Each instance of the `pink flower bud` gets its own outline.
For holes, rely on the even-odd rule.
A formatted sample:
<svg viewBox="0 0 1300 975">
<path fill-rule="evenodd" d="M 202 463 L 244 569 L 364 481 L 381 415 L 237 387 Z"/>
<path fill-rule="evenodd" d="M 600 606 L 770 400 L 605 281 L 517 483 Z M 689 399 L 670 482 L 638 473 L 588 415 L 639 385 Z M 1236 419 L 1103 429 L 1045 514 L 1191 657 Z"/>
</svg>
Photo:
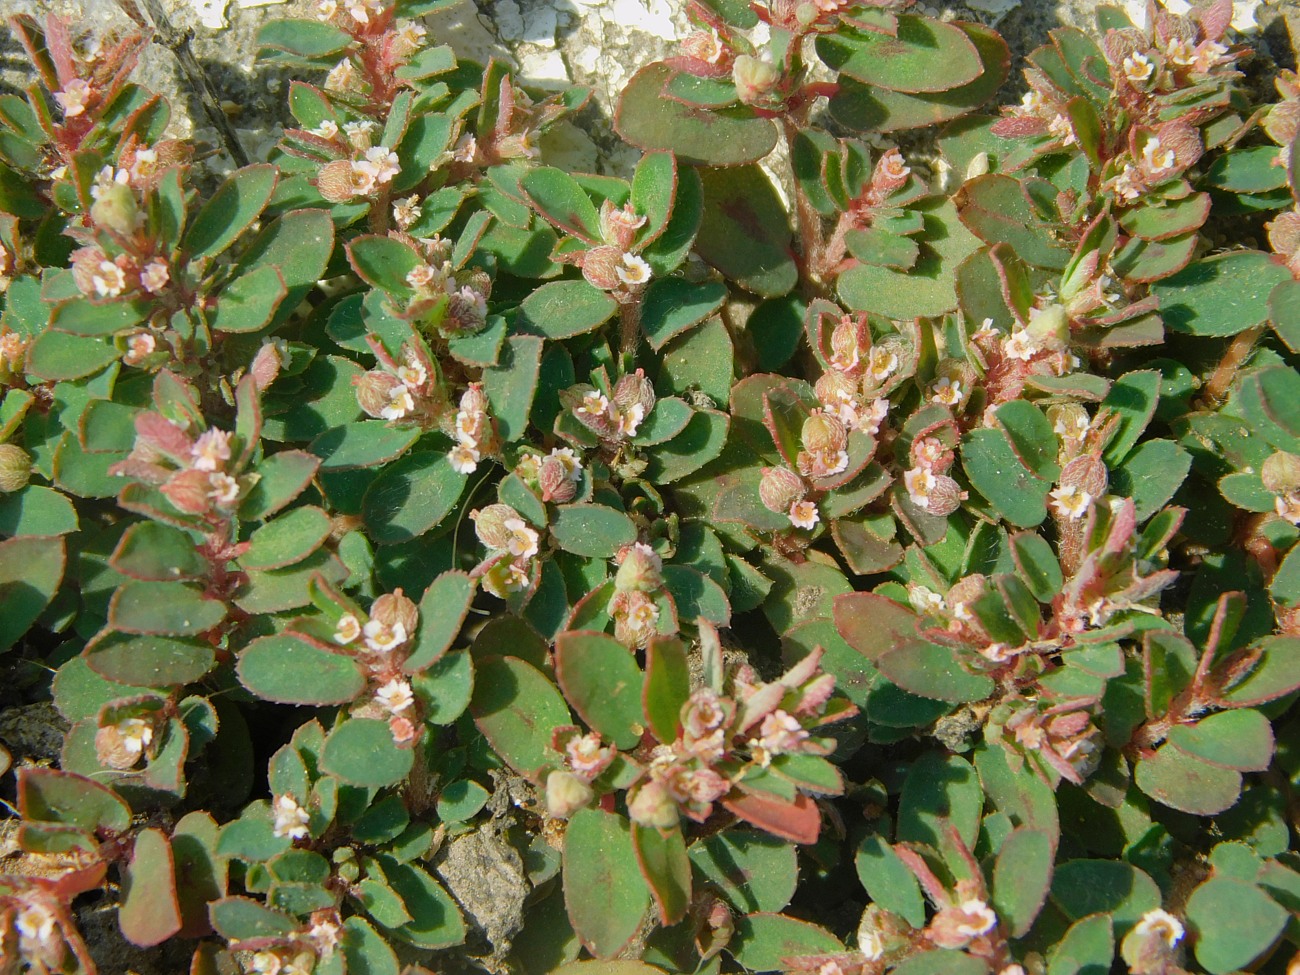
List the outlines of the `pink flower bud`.
<svg viewBox="0 0 1300 975">
<path fill-rule="evenodd" d="M 560 457 L 548 456 L 541 460 L 538 470 L 538 482 L 541 492 L 542 500 L 547 502 L 566 503 L 573 500 L 577 496 L 578 484 L 570 475 L 569 468 Z"/>
<path fill-rule="evenodd" d="M 628 812 L 633 821 L 645 826 L 660 829 L 669 829 L 677 824 L 679 817 L 677 804 L 665 786 L 657 780 L 652 779 L 643 783 L 628 802 Z"/>
<path fill-rule="evenodd" d="M 627 592 L 633 591 L 652 592 L 661 588 L 663 584 L 662 569 L 662 559 L 649 546 L 639 542 L 625 547 L 618 555 L 619 567 L 615 580 L 615 590 Z"/>
<path fill-rule="evenodd" d="M 787 514 L 793 504 L 803 499 L 806 493 L 804 482 L 798 475 L 785 468 L 762 468 L 759 490 L 760 499 L 766 508 L 780 514 Z"/>
<path fill-rule="evenodd" d="M 548 815 L 555 819 L 567 819 L 580 809 L 588 805 L 594 796 L 594 791 L 589 784 L 570 771 L 564 770 L 557 770 L 549 773 L 546 782 L 545 797 Z"/>
<path fill-rule="evenodd" d="M 805 450 L 812 454 L 825 453 L 833 454 L 845 449 L 847 442 L 847 431 L 842 421 L 822 410 L 816 410 L 804 421 L 801 431 L 801 439 Z"/>
<path fill-rule="evenodd" d="M 610 245 L 601 245 L 588 250 L 582 257 L 581 265 L 584 276 L 588 282 L 598 289 L 609 291 L 618 288 L 621 283 L 617 270 L 622 262 L 623 252 L 619 247 Z"/>
<path fill-rule="evenodd" d="M 390 593 L 379 596 L 371 606 L 369 615 L 372 621 L 378 621 L 386 627 L 395 628 L 400 625 L 408 636 L 414 635 L 419 622 L 419 613 L 417 605 L 404 595 L 403 589 L 399 588 Z"/>
<path fill-rule="evenodd" d="M 622 377 L 614 387 L 613 399 L 621 411 L 628 412 L 637 406 L 641 406 L 643 418 L 649 416 L 656 402 L 656 396 L 653 386 L 645 376 L 644 370 L 638 369 L 633 373 Z"/>
<path fill-rule="evenodd" d="M 364 412 L 375 418 L 385 418 L 385 410 L 389 410 L 393 401 L 393 393 L 402 383 L 397 377 L 389 373 L 377 370 L 372 370 L 354 378 L 353 383 L 356 388 L 358 403 Z"/>
<path fill-rule="evenodd" d="M 475 524 L 475 530 L 480 542 L 493 551 L 507 551 L 514 533 L 506 526 L 506 522 L 520 519 L 518 512 L 510 506 L 498 503 L 470 512 L 470 518 Z"/>
<path fill-rule="evenodd" d="M 28 483 L 31 475 L 32 463 L 31 457 L 21 448 L 14 444 L 0 442 L 0 493 L 8 493 L 20 490 Z"/>
<path fill-rule="evenodd" d="M 203 514 L 210 510 L 212 489 L 209 472 L 193 469 L 187 469 L 175 473 L 160 489 L 177 510 L 189 514 Z"/>
</svg>

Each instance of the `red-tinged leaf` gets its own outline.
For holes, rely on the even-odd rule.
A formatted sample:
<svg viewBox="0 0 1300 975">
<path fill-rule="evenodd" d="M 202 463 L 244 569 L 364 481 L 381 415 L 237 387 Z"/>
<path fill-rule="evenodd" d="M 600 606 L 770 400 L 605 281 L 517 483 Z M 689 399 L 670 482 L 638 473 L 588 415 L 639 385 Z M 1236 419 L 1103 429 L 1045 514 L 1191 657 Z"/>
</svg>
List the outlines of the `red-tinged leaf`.
<svg viewBox="0 0 1300 975">
<path fill-rule="evenodd" d="M 207 812 L 191 812 L 182 817 L 173 831 L 171 842 L 182 922 L 182 926 L 177 933 L 182 937 L 195 938 L 211 933 L 212 929 L 208 914 L 208 904 L 224 896 L 226 892 L 226 862 L 215 853 L 219 833 L 217 824 Z"/>
<path fill-rule="evenodd" d="M 678 638 L 653 638 L 646 652 L 646 675 L 643 693 L 643 708 L 646 720 L 656 737 L 662 742 L 670 742 L 676 739 L 680 721 L 680 712 L 690 695 L 689 672 L 684 646 Z"/>
<path fill-rule="evenodd" d="M 77 826 L 86 830 L 120 834 L 130 826 L 132 814 L 126 803 L 108 788 L 82 776 L 47 768 L 27 768 L 20 770 L 18 777 L 18 806 L 24 820 Z"/>
<path fill-rule="evenodd" d="M 911 610 L 885 597 L 872 593 L 846 593 L 835 597 L 833 613 L 837 630 L 851 647 L 873 661 L 916 637 L 916 616 Z"/>
<path fill-rule="evenodd" d="M 159 829 L 149 828 L 137 835 L 129 866 L 126 873 L 122 900 L 119 910 L 119 924 L 126 939 L 139 947 L 151 947 L 165 941 L 181 929 L 182 919 L 177 893 L 174 858 L 167 838 Z"/>
<path fill-rule="evenodd" d="M 627 820 L 615 814 L 593 809 L 581 809 L 573 816 L 566 831 L 563 855 L 563 888 L 566 907 L 575 931 L 591 953 L 602 959 L 614 958 L 631 941 L 640 927 L 650 898 L 649 892 L 639 870 Z"/>
<path fill-rule="evenodd" d="M 721 804 L 739 818 L 773 834 L 796 843 L 809 844 L 816 842 L 820 831 L 820 814 L 815 802 L 806 796 L 799 793 L 791 803 L 766 796 L 738 793 L 723 799 Z"/>
<path fill-rule="evenodd" d="M 690 905 L 691 895 L 691 868 L 680 826 L 663 831 L 633 823 L 632 838 L 637 860 L 658 908 L 661 921 L 664 926 L 671 926 L 682 919 Z"/>
</svg>

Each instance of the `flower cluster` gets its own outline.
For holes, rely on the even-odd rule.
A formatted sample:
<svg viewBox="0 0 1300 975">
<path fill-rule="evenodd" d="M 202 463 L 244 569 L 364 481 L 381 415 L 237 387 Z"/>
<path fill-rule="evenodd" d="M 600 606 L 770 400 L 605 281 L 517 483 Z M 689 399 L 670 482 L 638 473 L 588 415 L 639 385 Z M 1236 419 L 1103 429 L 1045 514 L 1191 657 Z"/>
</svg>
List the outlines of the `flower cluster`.
<svg viewBox="0 0 1300 975">
<path fill-rule="evenodd" d="M 1070 351 L 1070 312 L 1058 302 L 1048 301 L 1041 305 L 1031 308 L 1026 321 L 1018 323 L 1009 333 L 995 328 L 990 318 L 971 334 L 971 344 L 984 370 L 982 386 L 988 391 L 990 406 L 996 406 L 1020 397 L 1029 376 L 1064 376 L 1078 368 L 1082 361 Z M 1094 283 L 1102 287 L 1108 282 L 1100 275 Z"/>
<path fill-rule="evenodd" d="M 451 243 L 442 237 L 419 239 L 393 234 L 413 246 L 425 260 L 406 274 L 405 282 L 412 292 L 404 307 L 393 307 L 393 314 L 416 325 L 433 326 L 445 336 L 470 334 L 480 331 L 487 322 L 487 300 L 491 293 L 491 279 L 484 271 L 476 269 L 458 271 L 448 259 L 451 251 Z"/>
<path fill-rule="evenodd" d="M 1025 753 L 1035 755 L 1067 780 L 1080 785 L 1096 767 L 1101 757 L 1101 736 L 1086 705 L 1071 701 L 1041 709 L 1032 702 L 1016 710 L 1003 724 L 1004 733 Z"/>
<path fill-rule="evenodd" d="M 316 177 L 316 186 L 322 197 L 333 203 L 346 202 L 359 197 L 373 197 L 386 190 L 394 178 L 401 173 L 397 154 L 390 147 L 372 144 L 379 125 L 368 118 L 344 123 L 342 127 L 328 119 L 306 134 L 319 141 L 320 147 L 336 157 L 322 166 Z"/>
<path fill-rule="evenodd" d="M 659 630 L 660 609 L 655 597 L 663 587 L 662 563 L 659 555 L 645 543 L 636 542 L 623 548 L 616 557 L 619 567 L 615 577 L 614 588 L 607 611 L 615 626 L 615 637 L 631 649 L 644 649 Z"/>
<path fill-rule="evenodd" d="M 614 386 L 612 392 L 606 387 L 600 388 L 589 385 L 572 386 L 562 398 L 580 424 L 604 441 L 611 443 L 620 443 L 634 436 L 654 408 L 656 396 L 652 385 L 640 368 L 633 373 L 623 376 Z"/>
<path fill-rule="evenodd" d="M 403 345 L 401 361 L 396 360 L 377 339 L 372 338 L 370 343 L 380 367 L 353 378 L 358 403 L 364 412 L 373 417 L 391 421 L 417 424 L 427 429 L 439 427 L 450 410 L 437 367 L 424 344 L 416 338 Z"/>
<path fill-rule="evenodd" d="M 1265 488 L 1274 495 L 1274 509 L 1278 517 L 1300 527 L 1300 457 L 1283 451 L 1278 451 L 1267 458 L 1261 467 L 1260 476 Z"/>
<path fill-rule="evenodd" d="M 515 465 L 515 473 L 525 484 L 538 493 L 543 501 L 561 504 L 573 501 L 577 496 L 583 477 L 582 457 L 571 447 L 555 447 L 547 454 L 525 450 Z"/>
<path fill-rule="evenodd" d="M 537 530 L 529 525 L 517 511 L 508 505 L 497 503 L 470 512 L 478 538 L 489 550 L 488 556 L 475 570 L 475 575 L 480 577 L 484 589 L 503 600 L 532 587 L 535 560 L 539 553 L 540 536 Z"/>
<path fill-rule="evenodd" d="M 401 668 L 419 623 L 419 608 L 399 588 L 374 600 L 367 615 L 351 606 L 337 618 L 331 638 L 333 645 L 349 648 L 366 668 L 372 690 L 371 697 L 354 710 L 355 714 L 387 720 L 395 742 L 400 745 L 412 743 L 418 735 L 419 723 L 414 693 Z"/>
<path fill-rule="evenodd" d="M 557 255 L 557 259 L 577 265 L 588 282 L 599 289 L 610 292 L 617 300 L 625 302 L 634 300 L 651 280 L 652 272 L 650 265 L 639 255 L 640 245 L 636 243 L 637 232 L 647 224 L 647 217 L 638 213 L 630 202 L 618 208 L 608 200 L 602 203 L 599 218 L 602 241 L 585 250 L 577 250 Z"/>
<path fill-rule="evenodd" d="M 501 448 L 495 422 L 488 412 L 488 402 L 481 383 L 472 383 L 462 395 L 454 420 L 454 436 L 456 443 L 448 455 L 453 468 L 460 474 L 473 473 L 485 456 L 496 455 Z"/>
<path fill-rule="evenodd" d="M 955 461 L 954 447 L 956 440 L 956 429 L 948 420 L 943 420 L 912 440 L 910 455 L 912 465 L 903 473 L 903 487 L 912 503 L 931 514 L 945 516 L 955 511 L 968 496 L 948 473 Z"/>
</svg>

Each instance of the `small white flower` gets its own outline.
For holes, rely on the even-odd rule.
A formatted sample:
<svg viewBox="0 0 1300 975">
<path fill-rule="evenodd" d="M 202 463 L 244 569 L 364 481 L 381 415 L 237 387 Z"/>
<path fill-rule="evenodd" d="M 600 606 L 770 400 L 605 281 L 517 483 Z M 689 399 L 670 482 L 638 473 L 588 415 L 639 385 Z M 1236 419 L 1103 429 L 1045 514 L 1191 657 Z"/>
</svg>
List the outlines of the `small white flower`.
<svg viewBox="0 0 1300 975">
<path fill-rule="evenodd" d="M 788 514 L 791 524 L 795 527 L 811 531 L 820 520 L 819 512 L 815 503 L 807 500 L 793 502 Z"/>
<path fill-rule="evenodd" d="M 381 184 L 390 182 L 394 177 L 400 174 L 400 166 L 397 155 L 386 147 L 379 146 L 367 149 L 365 153 L 365 160 L 353 163 L 354 168 L 372 175 L 375 182 Z"/>
<path fill-rule="evenodd" d="M 870 436 L 875 436 L 879 431 L 880 427 L 887 415 L 890 407 L 889 401 L 882 397 L 876 399 L 864 410 L 860 413 L 857 419 L 857 429 Z"/>
<path fill-rule="evenodd" d="M 316 127 L 310 130 L 310 134 L 314 135 L 327 140 L 334 140 L 338 135 L 340 130 L 338 125 L 335 121 L 327 119 L 318 124 Z"/>
<path fill-rule="evenodd" d="M 514 593 L 526 590 L 530 582 L 529 575 L 519 563 L 502 559 L 484 574 L 481 581 L 485 589 L 491 594 L 503 599 Z"/>
<path fill-rule="evenodd" d="M 873 347 L 869 353 L 867 371 L 867 375 L 877 384 L 883 383 L 897 370 L 899 363 L 898 356 L 884 347 Z"/>
<path fill-rule="evenodd" d="M 309 813 L 291 795 L 279 795 L 275 800 L 272 808 L 274 816 L 273 833 L 276 837 L 296 839 L 302 839 L 309 835 L 308 825 L 310 820 Z"/>
<path fill-rule="evenodd" d="M 1143 160 L 1151 172 L 1158 174 L 1174 168 L 1176 164 L 1176 156 L 1172 149 L 1162 148 L 1159 137 L 1152 136 L 1143 147 L 1142 154 Z"/>
<path fill-rule="evenodd" d="M 315 945 L 321 958 L 329 958 L 340 942 L 341 929 L 339 925 L 331 921 L 323 921 L 313 924 L 307 935 Z"/>
<path fill-rule="evenodd" d="M 809 732 L 803 728 L 798 719 L 781 709 L 777 709 L 765 717 L 760 727 L 760 736 L 757 743 L 768 755 L 775 755 L 797 750 L 800 744 L 809 737 Z"/>
<path fill-rule="evenodd" d="M 240 488 L 236 479 L 224 473 L 217 472 L 209 475 L 209 497 L 219 505 L 226 506 L 233 504 L 239 498 Z"/>
<path fill-rule="evenodd" d="M 117 723 L 116 727 L 120 737 L 121 744 L 125 751 L 134 756 L 140 756 L 153 740 L 153 729 L 150 723 L 140 718 L 127 718 Z"/>
<path fill-rule="evenodd" d="M 979 329 L 972 334 L 972 339 L 976 341 L 986 341 L 999 336 L 999 330 L 995 328 L 991 316 L 984 319 Z"/>
<path fill-rule="evenodd" d="M 414 399 L 406 385 L 400 384 L 393 387 L 389 394 L 389 404 L 379 411 L 381 418 L 388 420 L 400 420 L 414 411 L 415 405 Z"/>
<path fill-rule="evenodd" d="M 621 265 L 616 266 L 615 271 L 619 279 L 624 285 L 633 286 L 644 284 L 651 280 L 652 272 L 650 266 L 645 260 L 636 255 L 624 253 Z"/>
<path fill-rule="evenodd" d="M 96 294 L 102 297 L 118 297 L 126 287 L 126 279 L 123 270 L 115 263 L 106 259 L 100 261 L 96 269 L 91 276 L 91 282 Z"/>
<path fill-rule="evenodd" d="M 170 279 L 170 274 L 168 266 L 164 261 L 156 259 L 147 263 L 141 273 L 141 285 L 149 293 L 156 294 L 166 287 Z"/>
<path fill-rule="evenodd" d="M 373 135 L 377 128 L 376 122 L 366 119 L 346 122 L 342 127 L 348 142 L 356 151 L 364 152 L 370 149 L 373 143 Z"/>
<path fill-rule="evenodd" d="M 318 20 L 328 22 L 337 14 L 338 8 L 338 4 L 337 0 L 320 0 L 316 6 L 316 16 Z"/>
<path fill-rule="evenodd" d="M 399 678 L 393 678 L 379 688 L 375 694 L 376 702 L 387 711 L 395 715 L 410 708 L 414 702 L 414 697 L 409 683 Z"/>
<path fill-rule="evenodd" d="M 1022 330 L 1014 333 L 1003 342 L 1003 352 L 1007 357 L 1024 362 L 1029 361 L 1037 351 L 1037 343 L 1030 333 Z"/>
<path fill-rule="evenodd" d="M 406 363 L 396 370 L 397 378 L 408 387 L 421 387 L 427 380 L 427 372 L 424 366 L 416 360 L 408 359 Z"/>
<path fill-rule="evenodd" d="M 918 612 L 937 613 L 942 611 L 946 605 L 944 597 L 928 587 L 917 585 L 909 586 L 908 593 L 909 602 Z"/>
<path fill-rule="evenodd" d="M 128 350 L 123 360 L 130 365 L 137 365 L 156 350 L 156 339 L 151 333 L 141 332 L 130 337 L 127 342 Z"/>
<path fill-rule="evenodd" d="M 557 448 L 551 450 L 549 457 L 557 459 L 562 464 L 569 479 L 576 482 L 580 480 L 582 472 L 581 460 L 572 448 Z"/>
<path fill-rule="evenodd" d="M 980 652 L 982 656 L 994 663 L 1003 663 L 1017 655 L 1019 649 L 1009 648 L 1004 644 L 1000 643 L 992 643 L 983 648 Z"/>
<path fill-rule="evenodd" d="M 576 408 L 575 413 L 588 415 L 593 418 L 601 418 L 608 417 L 610 413 L 610 401 L 606 396 L 598 391 L 594 390 L 585 394 L 582 400 Z"/>
<path fill-rule="evenodd" d="M 1166 47 L 1166 56 L 1169 61 L 1184 67 L 1191 66 L 1196 60 L 1196 52 L 1192 45 L 1182 38 L 1171 38 Z"/>
<path fill-rule="evenodd" d="M 504 527 L 510 534 L 507 543 L 507 549 L 512 557 L 522 560 L 528 560 L 538 553 L 539 537 L 538 532 L 521 519 L 517 518 L 509 518 L 504 521 Z"/>
<path fill-rule="evenodd" d="M 642 403 L 634 403 L 630 407 L 619 411 L 617 424 L 618 432 L 622 435 L 628 437 L 634 437 L 644 417 L 645 411 Z"/>
<path fill-rule="evenodd" d="M 56 918 L 50 910 L 41 904 L 26 904 L 15 918 L 15 927 L 19 935 L 21 945 L 29 955 L 39 954 L 55 945 Z"/>
<path fill-rule="evenodd" d="M 962 396 L 962 390 L 960 382 L 949 377 L 942 377 L 935 384 L 932 390 L 932 398 L 934 402 L 951 407 L 960 403 Z"/>
<path fill-rule="evenodd" d="M 937 486 L 937 480 L 932 471 L 925 467 L 917 466 L 904 472 L 904 487 L 907 491 L 910 499 L 916 506 L 929 510 L 930 496 Z"/>
<path fill-rule="evenodd" d="M 1090 421 L 1086 414 L 1079 413 L 1075 414 L 1062 415 L 1054 424 L 1053 431 L 1066 440 L 1081 441 L 1086 435 L 1090 426 Z"/>
<path fill-rule="evenodd" d="M 350 187 L 353 195 L 367 195 L 374 191 L 376 184 L 376 178 L 377 170 L 365 161 L 354 161 L 350 163 L 351 171 Z"/>
<path fill-rule="evenodd" d="M 1068 117 L 1063 114 L 1058 113 L 1050 120 L 1048 128 L 1050 134 L 1062 141 L 1063 145 L 1067 146 L 1077 143 L 1077 138 L 1073 126 Z"/>
<path fill-rule="evenodd" d="M 884 957 L 884 940 L 879 930 L 873 929 L 860 929 L 858 933 L 858 950 L 867 962 L 878 962 Z"/>
<path fill-rule="evenodd" d="M 475 445 L 462 441 L 452 448 L 448 456 L 452 467 L 458 473 L 467 475 L 473 473 L 481 459 L 481 454 Z"/>
<path fill-rule="evenodd" d="M 405 230 L 411 227 L 422 215 L 422 209 L 416 196 L 411 196 L 393 203 L 393 218 L 399 229 Z"/>
<path fill-rule="evenodd" d="M 956 926 L 956 931 L 960 934 L 972 937 L 977 937 L 987 933 L 995 928 L 998 922 L 996 915 L 992 910 L 982 899 L 972 898 L 961 903 L 957 909 L 969 920 Z"/>
<path fill-rule="evenodd" d="M 91 90 L 88 82 L 77 77 L 68 82 L 61 91 L 55 92 L 53 96 L 62 109 L 65 118 L 72 118 L 83 114 L 91 95 Z"/>
<path fill-rule="evenodd" d="M 283 965 L 278 955 L 270 951 L 257 951 L 249 962 L 251 972 L 257 975 L 282 975 Z"/>
<path fill-rule="evenodd" d="M 225 462 L 231 458 L 230 433 L 214 428 L 205 431 L 191 447 L 192 467 L 197 470 L 211 472 L 216 471 L 224 467 Z"/>
<path fill-rule="evenodd" d="M 1061 485 L 1050 492 L 1051 504 L 1058 514 L 1071 520 L 1078 520 L 1086 513 L 1093 501 L 1091 494 L 1076 485 L 1067 486 Z"/>
<path fill-rule="evenodd" d="M 340 618 L 333 636 L 334 641 L 341 645 L 348 645 L 355 641 L 362 633 L 362 628 L 360 622 L 354 614 L 348 613 Z"/>
<path fill-rule="evenodd" d="M 1139 52 L 1135 53 L 1123 59 L 1122 68 L 1126 78 L 1133 83 L 1145 82 L 1151 78 L 1154 71 L 1154 65 L 1150 58 Z"/>
<path fill-rule="evenodd" d="M 1136 934 L 1140 937 L 1147 937 L 1155 934 L 1162 938 L 1171 949 L 1182 940 L 1185 934 L 1184 926 L 1177 918 L 1162 909 L 1153 909 L 1144 914 L 1134 929 Z"/>
<path fill-rule="evenodd" d="M 1279 517 L 1295 525 L 1300 526 L 1300 491 L 1293 491 L 1275 497 L 1275 510 Z"/>
<path fill-rule="evenodd" d="M 363 627 L 364 642 L 371 651 L 382 653 L 387 653 L 407 641 L 408 635 L 403 624 L 399 621 L 395 622 L 390 625 L 376 619 L 371 619 Z"/>
<path fill-rule="evenodd" d="M 325 89 L 336 91 L 345 91 L 353 87 L 357 80 L 355 68 L 350 58 L 345 58 L 328 72 L 325 82 Z"/>
<path fill-rule="evenodd" d="M 1045 103 L 1042 95 L 1038 90 L 1031 89 L 1022 96 L 1021 107 L 1022 112 L 1029 114 L 1033 114 L 1042 109 Z"/>
</svg>

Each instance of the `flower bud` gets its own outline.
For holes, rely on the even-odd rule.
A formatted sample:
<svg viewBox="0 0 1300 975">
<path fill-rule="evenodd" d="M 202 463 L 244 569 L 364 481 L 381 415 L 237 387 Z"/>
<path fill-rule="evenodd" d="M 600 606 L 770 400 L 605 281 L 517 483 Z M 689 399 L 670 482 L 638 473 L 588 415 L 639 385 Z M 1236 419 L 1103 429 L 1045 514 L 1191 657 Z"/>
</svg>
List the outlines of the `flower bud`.
<svg viewBox="0 0 1300 975">
<path fill-rule="evenodd" d="M 804 483 L 800 477 L 786 468 L 762 468 L 759 490 L 760 501 L 770 510 L 780 514 L 786 514 L 794 503 L 803 499 L 806 492 Z"/>
<path fill-rule="evenodd" d="M 642 785 L 628 803 L 628 813 L 633 821 L 644 826 L 662 829 L 669 829 L 676 825 L 679 817 L 677 805 L 665 786 L 657 780 L 651 779 Z"/>
<path fill-rule="evenodd" d="M 1263 462 L 1260 473 L 1261 478 L 1266 489 L 1275 495 L 1284 495 L 1300 490 L 1300 457 L 1289 453 L 1278 451 Z"/>
<path fill-rule="evenodd" d="M 589 784 L 570 771 L 563 770 L 549 772 L 546 782 L 545 797 L 548 816 L 554 819 L 567 819 L 580 809 L 588 805 L 594 796 L 594 791 Z"/>
<path fill-rule="evenodd" d="M 845 449 L 847 442 L 847 431 L 841 420 L 819 410 L 814 412 L 804 421 L 801 431 L 801 437 L 804 448 L 810 453 L 828 452 L 833 454 Z"/>
<path fill-rule="evenodd" d="M 369 613 L 371 620 L 377 620 L 386 627 L 392 628 L 400 624 L 408 636 L 413 635 L 418 625 L 419 614 L 417 605 L 405 596 L 402 589 L 398 588 L 391 593 L 380 596 L 372 604 Z"/>
<path fill-rule="evenodd" d="M 496 503 L 470 513 L 470 518 L 475 524 L 475 530 L 480 542 L 493 551 L 507 551 L 513 534 L 505 522 L 521 519 L 519 513 L 509 505 Z"/>
<path fill-rule="evenodd" d="M 10 493 L 22 489 L 29 482 L 32 466 L 31 457 L 21 448 L 14 444 L 2 443 L 0 447 L 0 493 Z"/>
<path fill-rule="evenodd" d="M 624 548 L 620 554 L 619 567 L 615 580 L 615 590 L 627 592 L 633 591 L 650 592 L 660 589 L 663 584 L 661 557 L 647 545 L 638 542 Z"/>
<path fill-rule="evenodd" d="M 316 181 L 316 188 L 323 198 L 332 203 L 346 202 L 363 191 L 356 179 L 352 162 L 348 160 L 335 160 L 324 165 L 318 174 Z"/>
<path fill-rule="evenodd" d="M 136 230 L 140 214 L 138 204 L 130 186 L 112 182 L 102 190 L 99 197 L 92 205 L 90 213 L 92 221 L 99 227 L 120 235 L 131 234 Z"/>
<path fill-rule="evenodd" d="M 401 380 L 387 372 L 372 370 L 354 378 L 353 383 L 356 388 L 358 404 L 370 416 L 376 418 L 385 418 L 384 411 L 389 409 L 392 402 L 394 389 L 402 385 Z"/>
<path fill-rule="evenodd" d="M 733 79 L 740 101 L 746 104 L 752 104 L 765 98 L 780 82 L 780 72 L 773 63 L 743 54 L 736 57 L 733 67 Z"/>
<path fill-rule="evenodd" d="M 1069 320 L 1065 307 L 1058 303 L 1052 303 L 1043 308 L 1031 310 L 1026 330 L 1038 345 L 1057 346 L 1067 341 L 1069 337 Z"/>
<path fill-rule="evenodd" d="M 581 267 L 584 276 L 588 282 L 598 289 L 608 291 L 619 287 L 621 282 L 616 270 L 622 264 L 623 251 L 616 246 L 603 245 L 589 249 L 582 257 Z"/>
<path fill-rule="evenodd" d="M 932 514 L 939 516 L 946 516 L 953 513 L 968 496 L 967 492 L 961 490 L 957 482 L 952 478 L 946 475 L 935 475 L 934 484 L 929 493 L 928 511 Z"/>
<path fill-rule="evenodd" d="M 1075 458 L 1064 465 L 1059 479 L 1062 487 L 1082 489 L 1093 498 L 1099 498 L 1105 494 L 1108 486 L 1108 473 L 1104 462 L 1098 457 L 1091 455 L 1084 455 Z"/>
<path fill-rule="evenodd" d="M 189 514 L 204 514 L 210 509 L 212 487 L 209 473 L 198 469 L 188 469 L 177 473 L 159 488 L 177 510 Z"/>
<path fill-rule="evenodd" d="M 642 417 L 648 417 L 656 402 L 656 395 L 650 381 L 645 377 L 644 370 L 638 369 L 633 373 L 622 377 L 614 387 L 613 399 L 622 412 L 628 412 L 638 404 L 642 409 Z"/>
<path fill-rule="evenodd" d="M 569 474 L 568 466 L 558 457 L 547 457 L 542 459 L 538 471 L 538 481 L 543 501 L 562 504 L 572 501 L 577 494 L 578 484 Z"/>
<path fill-rule="evenodd" d="M 857 397 L 858 384 L 850 374 L 836 369 L 832 369 L 825 372 L 818 380 L 815 386 L 815 392 L 820 402 L 830 410 L 837 410 L 841 404 L 853 402 Z"/>
</svg>

